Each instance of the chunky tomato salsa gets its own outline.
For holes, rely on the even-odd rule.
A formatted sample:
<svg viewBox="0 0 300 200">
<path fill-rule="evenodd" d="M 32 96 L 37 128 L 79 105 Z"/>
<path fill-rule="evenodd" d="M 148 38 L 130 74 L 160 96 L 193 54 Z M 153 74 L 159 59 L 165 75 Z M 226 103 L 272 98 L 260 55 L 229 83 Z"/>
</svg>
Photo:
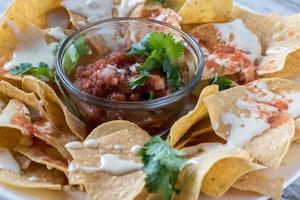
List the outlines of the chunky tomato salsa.
<svg viewBox="0 0 300 200">
<path fill-rule="evenodd" d="M 133 44 L 130 49 L 113 51 L 104 57 L 91 64 L 80 66 L 75 69 L 73 80 L 75 85 L 83 91 L 94 96 L 105 98 L 114 101 L 140 101 L 149 100 L 166 96 L 178 90 L 185 84 L 182 76 L 184 67 L 178 67 L 178 61 L 183 55 L 184 47 L 181 42 L 176 42 L 172 35 L 163 33 L 153 32 L 142 38 L 140 43 Z"/>
</svg>

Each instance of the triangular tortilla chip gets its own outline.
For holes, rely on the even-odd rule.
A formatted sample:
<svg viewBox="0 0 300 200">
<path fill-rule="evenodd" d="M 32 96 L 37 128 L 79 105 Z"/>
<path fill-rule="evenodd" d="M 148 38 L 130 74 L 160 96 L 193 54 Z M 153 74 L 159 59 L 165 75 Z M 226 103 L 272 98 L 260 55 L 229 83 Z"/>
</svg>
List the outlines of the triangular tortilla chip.
<svg viewBox="0 0 300 200">
<path fill-rule="evenodd" d="M 260 75 L 270 77 L 284 77 L 291 76 L 300 72 L 299 60 L 300 48 L 300 44 L 299 40 L 300 36 L 300 16 L 299 14 L 291 16 L 281 16 L 277 14 L 270 14 L 266 16 L 254 13 L 236 6 L 235 6 L 233 10 L 231 18 L 233 19 L 240 18 L 246 23 L 247 27 L 257 34 L 261 40 L 265 55 L 258 64 L 258 69 L 257 73 Z"/>
<path fill-rule="evenodd" d="M 122 159 L 131 160 L 138 162 L 140 162 L 140 157 L 130 151 L 133 145 L 137 144 L 142 146 L 151 137 L 146 132 L 136 126 L 135 130 L 131 128 L 127 130 L 127 126 L 120 125 L 117 132 L 101 137 L 101 133 L 94 132 L 90 137 L 94 139 L 93 134 L 100 137 L 99 139 L 95 139 L 98 144 L 98 148 L 90 148 L 84 147 L 77 149 L 67 148 L 73 157 L 76 164 L 80 166 L 91 166 L 98 167 L 101 155 L 108 154 L 108 153 L 116 155 Z M 88 173 L 81 171 L 81 175 L 87 192 L 90 199 L 96 200 L 105 199 L 132 199 L 140 194 L 144 187 L 144 176 L 141 170 L 140 170 L 118 176 L 114 176 L 109 173 L 102 171 L 92 173 Z M 122 150 L 114 148 L 115 144 L 118 144 L 122 149 Z"/>
<path fill-rule="evenodd" d="M 294 136 L 295 128 L 293 117 L 300 115 L 300 106 L 297 105 L 298 97 L 291 97 L 300 95 L 300 85 L 289 80 L 277 78 L 271 79 L 262 79 L 249 84 L 245 86 L 238 86 L 228 90 L 220 92 L 216 95 L 208 97 L 204 101 L 207 106 L 211 121 L 214 125 L 213 128 L 217 135 L 231 142 L 236 143 L 247 150 L 253 156 L 261 162 L 266 165 L 273 168 L 277 168 L 280 164 L 289 147 L 291 140 Z M 274 148 L 269 148 L 269 141 L 274 141 Z M 241 127 L 236 126 L 239 120 Z M 256 119 L 257 112 L 260 113 Z M 230 117 L 231 121 L 227 121 Z"/>
<path fill-rule="evenodd" d="M 61 1 L 59 0 L 48 0 L 42 3 L 41 2 L 40 0 L 15 0 L 12 6 L 8 11 L 5 16 L 9 19 L 12 19 L 16 21 L 19 19 L 25 20 L 41 28 L 45 28 L 48 26 L 47 19 L 47 14 L 56 8 L 61 7 Z"/>
<path fill-rule="evenodd" d="M 47 117 L 52 124 L 57 127 L 62 127 L 63 129 L 70 130 L 76 135 L 82 139 L 84 139 L 87 134 L 87 128 L 83 122 L 81 121 L 70 112 L 56 94 L 54 90 L 48 85 L 42 81 L 38 79 L 31 76 L 25 76 L 23 79 L 23 87 L 25 91 L 34 92 L 44 104 L 45 109 L 47 114 Z"/>
<path fill-rule="evenodd" d="M 251 191 L 259 193 L 266 196 L 274 198 L 275 200 L 279 200 L 281 199 L 281 195 L 283 190 L 284 180 L 283 178 L 269 178 L 259 171 L 255 171 L 247 174 L 241 177 L 234 183 L 233 187 L 240 190 Z"/>
<path fill-rule="evenodd" d="M 181 7 L 178 12 L 180 16 L 182 16 L 183 19 L 182 24 L 200 24 L 212 22 L 225 22 L 229 21 L 233 5 L 233 1 L 231 0 L 224 0 L 220 1 L 216 0 L 187 0 Z M 181 1 L 177 1 L 179 5 L 178 7 L 177 4 L 174 8 L 180 7 Z"/>
<path fill-rule="evenodd" d="M 65 178 L 64 174 L 54 169 L 49 171 L 45 166 L 29 161 L 28 163 L 28 158 L 14 151 L 16 145 L 21 141 L 22 135 L 18 129 L 11 128 L 5 127 L 0 127 L 0 147 L 7 149 L 11 153 L 18 163 L 20 167 L 20 175 L 19 175 L 12 171 L 8 170 L 0 169 L 0 181 L 9 185 L 27 188 L 41 188 L 59 190 Z"/>
<path fill-rule="evenodd" d="M 173 147 L 193 125 L 201 120 L 205 119 L 207 117 L 208 113 L 207 109 L 203 101 L 203 99 L 218 92 L 218 86 L 214 85 L 212 85 L 205 88 L 204 88 L 198 100 L 196 107 L 186 115 L 181 118 L 175 122 L 171 128 L 170 133 L 170 143 Z"/>
<path fill-rule="evenodd" d="M 195 151 L 195 155 L 191 157 L 190 162 L 191 164 L 187 165 L 179 175 L 177 183 L 177 188 L 180 188 L 180 193 L 174 198 L 177 200 L 194 200 L 198 199 L 200 192 L 201 188 L 206 189 L 207 193 L 209 191 L 207 187 L 207 182 L 202 181 L 212 181 L 205 179 L 206 175 L 210 176 L 209 173 L 211 169 L 216 170 L 212 167 L 217 164 L 222 167 L 223 163 L 225 167 L 231 164 L 235 164 L 237 162 L 243 166 L 236 171 L 232 171 L 236 176 L 228 177 L 224 175 L 226 178 L 221 180 L 226 180 L 225 184 L 220 190 L 219 185 L 216 184 L 214 189 L 214 185 L 211 186 L 215 192 L 214 194 L 218 193 L 217 196 L 226 191 L 234 182 L 238 178 L 238 174 L 242 175 L 250 171 L 262 168 L 264 167 L 250 162 L 252 161 L 248 153 L 239 148 L 235 147 L 227 146 L 221 144 L 213 143 L 206 144 L 202 144 L 197 146 L 183 149 L 186 151 L 190 151 L 201 147 L 206 150 L 202 153 L 198 154 Z M 222 182 L 218 178 L 217 182 Z M 220 174 L 218 177 L 222 176 Z M 209 193 L 212 195 L 214 193 Z M 213 175 L 214 173 L 210 174 Z"/>
</svg>

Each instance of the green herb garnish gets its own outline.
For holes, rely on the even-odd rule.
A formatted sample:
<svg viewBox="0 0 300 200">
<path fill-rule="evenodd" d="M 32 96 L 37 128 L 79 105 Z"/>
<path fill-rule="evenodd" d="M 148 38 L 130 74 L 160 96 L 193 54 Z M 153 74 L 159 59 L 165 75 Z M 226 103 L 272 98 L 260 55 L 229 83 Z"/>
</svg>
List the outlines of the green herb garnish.
<svg viewBox="0 0 300 200">
<path fill-rule="evenodd" d="M 69 46 L 64 56 L 64 68 L 67 74 L 70 74 L 74 68 L 75 68 L 78 63 L 79 59 L 83 56 L 88 55 L 91 53 L 91 49 L 89 47 L 86 43 L 85 38 L 82 36 L 81 36 Z"/>
<path fill-rule="evenodd" d="M 228 89 L 234 86 L 235 84 L 232 80 L 226 77 L 222 76 L 220 76 L 216 75 L 211 81 L 210 79 L 209 85 L 213 85 L 214 84 L 219 86 L 219 89 L 220 91 Z"/>
<path fill-rule="evenodd" d="M 146 180 L 146 187 L 148 192 L 152 193 L 159 192 L 162 196 L 164 200 L 170 200 L 172 192 L 178 192 L 178 189 L 175 188 L 175 186 L 179 172 L 182 170 L 186 163 L 186 161 L 183 157 L 183 152 L 175 149 L 170 146 L 166 141 L 164 141 L 159 137 L 154 137 L 144 145 L 140 152 L 142 159 L 143 165 L 144 163 L 143 171 L 146 175 L 145 182 Z"/>
<path fill-rule="evenodd" d="M 49 81 L 53 81 L 57 86 L 59 90 L 63 97 L 64 101 L 65 104 L 70 111 L 78 117 L 80 117 L 80 115 L 74 104 L 70 101 L 68 96 L 61 85 L 59 80 L 55 71 L 49 68 L 48 64 L 44 63 L 45 62 L 41 62 L 37 65 L 39 66 L 34 66 L 30 63 L 23 63 L 11 70 L 10 73 L 14 75 L 20 75 L 18 76 L 25 75 L 31 75 L 39 79 Z"/>
<path fill-rule="evenodd" d="M 134 89 L 144 85 L 152 70 L 156 68 L 161 69 L 167 78 L 169 88 L 171 92 L 173 92 L 182 86 L 182 80 L 179 67 L 175 63 L 176 60 L 183 56 L 184 52 L 184 45 L 180 42 L 176 42 L 174 38 L 171 34 L 160 33 L 156 32 L 153 32 L 143 37 L 140 43 L 134 44 L 128 52 L 127 55 L 131 56 L 135 55 L 139 55 L 147 57 L 143 65 L 137 70 L 141 73 L 139 76 L 129 82 L 130 89 Z"/>
<path fill-rule="evenodd" d="M 154 0 L 152 1 L 158 2 L 162 4 L 163 4 L 165 0 Z"/>
</svg>

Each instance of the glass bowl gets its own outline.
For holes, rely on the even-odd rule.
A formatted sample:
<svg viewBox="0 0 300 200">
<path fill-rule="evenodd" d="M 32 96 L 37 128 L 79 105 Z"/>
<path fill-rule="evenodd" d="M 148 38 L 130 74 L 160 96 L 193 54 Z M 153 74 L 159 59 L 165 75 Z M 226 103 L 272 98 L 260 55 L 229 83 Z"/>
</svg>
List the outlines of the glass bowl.
<svg viewBox="0 0 300 200">
<path fill-rule="evenodd" d="M 195 40 L 190 36 L 177 28 L 162 22 L 152 20 L 137 18 L 118 18 L 101 21 L 87 25 L 72 34 L 64 41 L 59 50 L 57 55 L 56 68 L 58 76 L 73 102 L 82 116 L 82 118 L 91 129 L 102 123 L 114 120 L 127 120 L 135 123 L 146 130 L 152 135 L 164 134 L 183 113 L 185 108 L 189 102 L 189 98 L 192 91 L 201 78 L 204 66 L 204 57 Z M 66 74 L 66 69 L 64 65 L 64 56 L 69 48 L 71 48 L 80 38 L 84 38 L 87 43 L 94 49 L 89 55 L 81 58 L 78 63 L 78 66 L 87 63 L 93 63 L 97 60 L 116 50 L 130 46 L 134 42 L 138 42 L 142 36 L 155 31 L 173 34 L 174 39 L 182 41 L 185 47 L 184 56 L 181 60 L 187 67 L 189 81 L 184 87 L 173 93 L 163 97 L 147 101 L 127 102 L 120 102 L 114 101 L 104 98 L 93 96 L 82 91 L 72 83 L 72 76 Z"/>
</svg>

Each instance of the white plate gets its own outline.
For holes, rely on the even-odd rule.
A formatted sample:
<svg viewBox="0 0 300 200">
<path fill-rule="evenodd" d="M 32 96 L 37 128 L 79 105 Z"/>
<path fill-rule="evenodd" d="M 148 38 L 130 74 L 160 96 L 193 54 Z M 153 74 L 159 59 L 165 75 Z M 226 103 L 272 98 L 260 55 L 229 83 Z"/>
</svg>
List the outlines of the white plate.
<svg viewBox="0 0 300 200">
<path fill-rule="evenodd" d="M 26 189 L 13 187 L 1 184 L 0 185 L 0 200 L 83 200 L 87 199 L 85 193 L 79 192 L 51 191 L 53 190 Z M 290 148 L 285 158 L 284 158 L 282 166 L 275 170 L 265 170 L 267 174 L 271 177 L 281 177 L 285 178 L 285 182 L 284 187 L 286 188 L 288 186 L 300 177 L 300 144 L 293 143 Z M 236 189 L 230 189 L 223 197 L 218 199 L 219 200 L 266 200 L 270 198 L 253 193 L 235 190 Z M 216 200 L 202 194 L 200 196 L 200 200 Z M 300 83 L 300 76 L 291 78 Z M 242 4 L 245 0 L 236 0 Z"/>
</svg>

